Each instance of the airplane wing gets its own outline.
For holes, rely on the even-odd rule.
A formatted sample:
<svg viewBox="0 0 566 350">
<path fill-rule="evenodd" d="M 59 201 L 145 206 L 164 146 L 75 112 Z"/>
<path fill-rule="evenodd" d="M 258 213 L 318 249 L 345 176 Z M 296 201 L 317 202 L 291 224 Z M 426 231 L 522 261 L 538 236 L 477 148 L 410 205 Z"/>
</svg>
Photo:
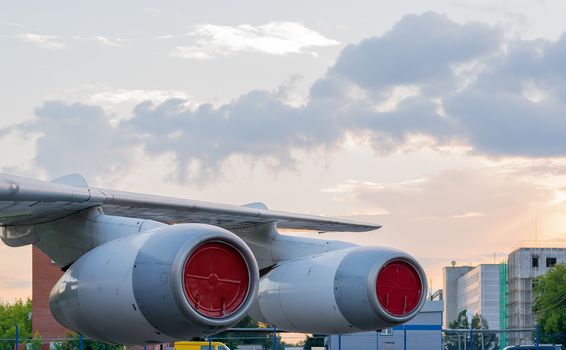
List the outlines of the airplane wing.
<svg viewBox="0 0 566 350">
<path fill-rule="evenodd" d="M 264 223 L 276 222 L 278 228 L 299 229 L 323 231 L 337 231 L 360 232 L 378 229 L 379 225 L 354 221 L 291 213 L 244 206 L 230 205 L 176 198 L 94 188 L 76 183 L 72 185 L 34 180 L 21 177 L 0 174 L 0 225 L 26 225 L 52 221 L 92 207 L 101 206 L 106 214 L 154 220 L 169 223 L 182 223 L 186 222 L 205 223 L 229 229 L 237 229 Z"/>
</svg>

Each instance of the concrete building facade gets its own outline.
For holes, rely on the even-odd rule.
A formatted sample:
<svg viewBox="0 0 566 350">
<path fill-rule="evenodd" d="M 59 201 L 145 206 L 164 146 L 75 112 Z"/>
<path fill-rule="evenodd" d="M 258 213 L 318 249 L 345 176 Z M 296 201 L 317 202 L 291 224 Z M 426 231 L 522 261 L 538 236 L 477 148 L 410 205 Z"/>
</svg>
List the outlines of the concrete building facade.
<svg viewBox="0 0 566 350">
<path fill-rule="evenodd" d="M 501 308 L 505 306 L 500 300 L 501 290 L 501 286 L 505 283 L 505 279 L 502 280 L 502 264 L 481 264 L 475 267 L 469 266 L 459 266 L 445 267 L 443 272 L 444 278 L 443 286 L 444 294 L 444 313 L 443 324 L 445 328 L 448 328 L 449 323 L 455 320 L 460 312 L 464 310 L 468 310 L 474 314 L 478 313 L 485 317 L 491 329 L 499 329 L 501 326 L 500 314 Z"/>
<path fill-rule="evenodd" d="M 443 268 L 443 299 L 444 305 L 443 324 L 444 328 L 447 328 L 449 323 L 456 319 L 458 314 L 458 285 L 457 283 L 458 279 L 474 268 L 471 266 L 452 266 Z"/>
<path fill-rule="evenodd" d="M 479 313 L 487 320 L 490 329 L 500 329 L 500 308 L 505 305 L 500 305 L 500 288 L 501 282 L 505 283 L 505 281 L 500 281 L 500 264 L 480 264 L 462 276 L 457 281 L 457 313 L 463 310 L 468 310 L 473 314 Z"/>
<path fill-rule="evenodd" d="M 507 281 L 506 274 L 507 268 L 506 264 L 481 264 L 475 267 L 465 266 L 458 267 L 456 266 L 444 268 L 444 287 L 446 291 L 444 296 L 445 306 L 445 315 L 443 324 L 444 328 L 449 328 L 449 324 L 456 319 L 458 314 L 465 310 L 474 314 L 479 313 L 487 320 L 489 329 L 499 329 L 506 328 L 507 308 L 506 297 Z M 505 335 L 501 335 L 498 340 L 503 347 L 507 344 L 507 339 Z"/>
<path fill-rule="evenodd" d="M 531 247 L 521 247 L 514 250 L 508 255 L 508 328 L 535 328 L 535 318 L 532 311 L 533 299 L 533 283 L 535 278 L 542 275 L 555 265 L 561 263 L 566 264 L 566 248 L 555 246 L 551 243 L 534 242 L 526 245 L 531 245 Z M 526 332 L 522 333 L 513 333 L 509 335 L 509 344 L 524 344 L 532 342 L 532 332 Z"/>
<path fill-rule="evenodd" d="M 427 301 L 419 314 L 413 319 L 405 324 L 381 331 L 376 331 L 328 336 L 326 339 L 326 345 L 328 350 L 398 350 L 407 349 L 420 350 L 441 349 L 442 345 L 442 327 L 443 301 Z"/>
</svg>

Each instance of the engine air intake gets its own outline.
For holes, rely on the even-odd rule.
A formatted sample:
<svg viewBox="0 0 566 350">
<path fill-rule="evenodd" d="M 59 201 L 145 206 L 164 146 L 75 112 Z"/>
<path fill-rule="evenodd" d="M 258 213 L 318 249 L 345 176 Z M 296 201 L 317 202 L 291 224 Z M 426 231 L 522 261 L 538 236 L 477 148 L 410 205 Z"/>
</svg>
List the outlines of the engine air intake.
<svg viewBox="0 0 566 350">
<path fill-rule="evenodd" d="M 376 294 L 378 298 L 378 302 L 385 311 L 393 316 L 402 317 L 407 315 L 414 311 L 420 303 L 423 291 L 423 285 L 419 273 L 414 266 L 407 262 L 402 260 L 392 260 L 382 267 L 378 274 L 376 284 Z"/>
<path fill-rule="evenodd" d="M 240 252 L 230 245 L 223 242 L 215 241 L 201 244 L 188 257 L 184 267 L 183 275 L 185 296 L 194 310 L 204 316 L 212 318 L 221 318 L 229 316 L 238 310 L 244 303 L 248 294 L 250 278 L 248 265 Z"/>
</svg>

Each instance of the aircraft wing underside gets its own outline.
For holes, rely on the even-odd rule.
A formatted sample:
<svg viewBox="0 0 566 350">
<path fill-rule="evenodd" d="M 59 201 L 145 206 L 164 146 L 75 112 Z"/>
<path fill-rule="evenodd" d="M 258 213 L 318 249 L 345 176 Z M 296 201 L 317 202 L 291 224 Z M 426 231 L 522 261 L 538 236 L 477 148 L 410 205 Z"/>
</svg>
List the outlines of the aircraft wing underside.
<svg viewBox="0 0 566 350">
<path fill-rule="evenodd" d="M 360 232 L 374 230 L 380 227 L 379 225 L 354 221 L 299 214 L 249 207 L 230 205 L 176 198 L 69 185 L 35 180 L 14 176 L 0 174 L 0 225 L 26 225 L 52 221 L 92 207 L 101 206 L 106 214 L 154 220 L 169 223 L 181 223 L 186 222 L 205 223 L 222 227 L 231 230 L 271 222 L 277 222 L 277 227 L 281 228 L 326 231 L 337 231 Z"/>
</svg>

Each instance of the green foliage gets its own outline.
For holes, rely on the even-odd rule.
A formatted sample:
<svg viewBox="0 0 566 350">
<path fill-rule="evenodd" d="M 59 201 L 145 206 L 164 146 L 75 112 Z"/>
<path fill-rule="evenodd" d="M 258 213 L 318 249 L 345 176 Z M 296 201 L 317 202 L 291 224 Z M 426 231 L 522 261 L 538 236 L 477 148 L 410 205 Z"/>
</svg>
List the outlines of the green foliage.
<svg viewBox="0 0 566 350">
<path fill-rule="evenodd" d="M 498 339 L 495 333 L 487 333 L 487 332 L 482 335 L 477 333 L 472 334 L 473 340 L 473 350 L 475 349 L 490 350 L 499 349 Z M 470 329 L 470 325 L 466 316 L 468 310 L 464 310 L 460 312 L 455 320 L 449 323 L 448 329 Z M 455 334 L 450 334 L 446 336 L 445 343 L 445 349 L 450 350 L 456 350 L 459 348 L 458 343 L 459 339 L 461 341 L 469 342 L 469 334 L 463 333 L 467 336 L 464 337 L 460 334 L 460 338 Z M 472 329 L 483 330 L 489 330 L 489 326 L 487 321 L 481 314 L 477 313 L 472 318 Z"/>
<path fill-rule="evenodd" d="M 33 339 L 31 340 L 27 349 L 30 350 L 41 350 L 42 338 L 40 334 L 36 332 L 34 335 Z"/>
<path fill-rule="evenodd" d="M 105 343 L 83 338 L 83 350 L 125 350 L 125 346 L 116 344 L 109 343 Z M 80 336 L 75 333 L 70 333 L 66 335 L 66 339 L 61 343 L 59 350 L 76 350 L 80 349 Z"/>
<path fill-rule="evenodd" d="M 30 339 L 32 335 L 31 332 L 31 321 L 29 318 L 31 311 L 31 299 L 28 298 L 24 301 L 20 299 L 14 302 L 14 303 L 0 302 L 0 339 L 15 339 L 16 325 L 18 325 L 19 331 L 19 339 Z M 0 343 L 0 350 L 13 350 L 13 342 L 8 342 L 4 341 Z"/>
<path fill-rule="evenodd" d="M 466 316 L 467 310 L 463 310 L 463 311 L 459 313 L 455 321 L 450 322 L 448 328 L 451 329 L 469 329 L 469 324 L 468 320 Z"/>
<path fill-rule="evenodd" d="M 533 288 L 533 310 L 535 314 L 537 323 L 539 325 L 541 336 L 541 342 L 546 343 L 559 343 L 566 344 L 566 265 L 562 264 L 558 264 L 543 275 L 536 279 Z"/>
<path fill-rule="evenodd" d="M 221 341 L 227 345 L 231 349 L 236 349 L 238 345 L 245 344 L 261 344 L 265 350 L 269 350 L 273 349 L 273 335 L 270 333 L 240 333 L 225 331 L 213 336 L 213 340 Z M 247 316 L 233 327 L 238 328 L 266 328 L 266 325 L 260 323 Z M 281 341 L 281 337 L 277 335 L 277 350 L 285 350 L 285 343 Z"/>
</svg>

